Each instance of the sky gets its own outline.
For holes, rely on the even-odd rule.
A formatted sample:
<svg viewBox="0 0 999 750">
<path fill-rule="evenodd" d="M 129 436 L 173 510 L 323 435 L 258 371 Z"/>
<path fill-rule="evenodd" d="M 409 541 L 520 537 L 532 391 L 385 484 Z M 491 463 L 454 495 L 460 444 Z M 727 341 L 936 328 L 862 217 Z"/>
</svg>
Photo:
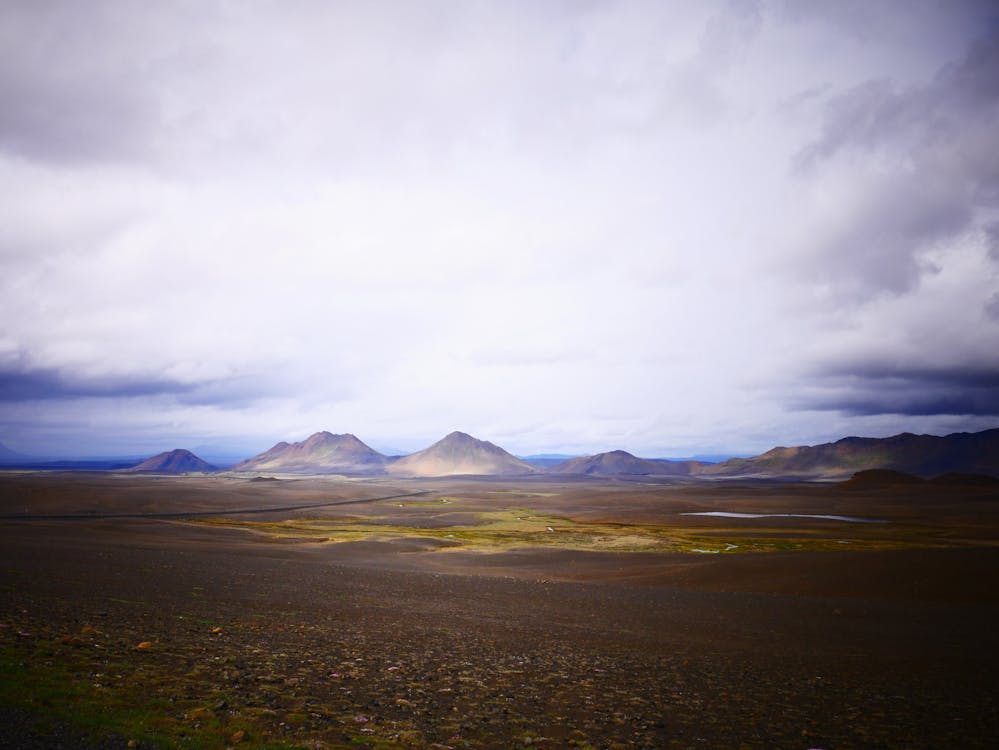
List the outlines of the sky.
<svg viewBox="0 0 999 750">
<path fill-rule="evenodd" d="M 348 432 L 389 453 L 417 450 L 457 428 L 522 455 L 627 450 L 642 456 L 758 453 L 776 445 L 814 444 L 852 435 L 973 431 L 999 426 L 999 7 L 990 2 L 909 0 L 628 2 L 607 1 L 411 2 L 15 0 L 0 5 L 0 442 L 21 453 L 44 456 L 142 455 L 184 446 L 211 455 L 246 456 L 320 430 Z"/>
</svg>

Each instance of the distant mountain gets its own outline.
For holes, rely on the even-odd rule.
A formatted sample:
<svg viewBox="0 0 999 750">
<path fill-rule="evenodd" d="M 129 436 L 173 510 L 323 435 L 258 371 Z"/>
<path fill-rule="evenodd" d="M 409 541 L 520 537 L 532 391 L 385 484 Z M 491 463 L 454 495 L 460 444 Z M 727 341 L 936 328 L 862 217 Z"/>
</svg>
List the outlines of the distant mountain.
<svg viewBox="0 0 999 750">
<path fill-rule="evenodd" d="M 216 467 L 204 461 L 186 449 L 178 449 L 162 453 L 147 459 L 132 467 L 123 469 L 124 472 L 137 473 L 169 473 L 208 472 L 217 471 Z"/>
<path fill-rule="evenodd" d="M 425 449 L 397 460 L 388 466 L 388 473 L 397 476 L 498 475 L 521 475 L 536 472 L 535 468 L 492 443 L 480 440 L 461 432 L 452 432 L 444 438 Z"/>
<path fill-rule="evenodd" d="M 0 443 L 0 464 L 5 463 L 11 463 L 20 462 L 26 460 L 28 457 L 15 451 Z"/>
<path fill-rule="evenodd" d="M 697 462 L 677 462 L 664 459 L 641 459 L 621 449 L 594 455 L 571 458 L 549 468 L 550 473 L 563 474 L 600 476 L 651 475 L 667 475 L 678 476 L 689 475 L 696 468 Z"/>
<path fill-rule="evenodd" d="M 530 455 L 521 455 L 516 457 L 534 467 L 544 470 L 557 465 L 571 458 L 577 457 L 575 454 L 534 454 Z"/>
<path fill-rule="evenodd" d="M 696 473 L 701 476 L 733 477 L 846 478 L 859 471 L 870 469 L 889 469 L 926 478 L 950 472 L 974 474 L 999 475 L 999 428 L 976 433 L 955 433 L 942 437 L 905 433 L 886 438 L 848 437 L 835 442 L 813 446 L 778 447 L 752 459 L 732 459 L 718 464 L 700 467 Z"/>
<path fill-rule="evenodd" d="M 304 441 L 292 443 L 280 442 L 267 451 L 233 466 L 230 470 L 238 472 L 269 472 L 360 475 L 382 474 L 389 459 L 368 446 L 352 434 L 334 434 L 324 431 L 315 433 Z"/>
</svg>

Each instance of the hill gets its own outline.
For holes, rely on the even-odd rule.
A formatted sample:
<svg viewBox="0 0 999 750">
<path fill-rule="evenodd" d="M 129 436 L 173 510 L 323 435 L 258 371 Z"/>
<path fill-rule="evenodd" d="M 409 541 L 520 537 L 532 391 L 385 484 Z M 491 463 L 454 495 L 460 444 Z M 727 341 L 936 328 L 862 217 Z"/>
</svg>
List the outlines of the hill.
<svg viewBox="0 0 999 750">
<path fill-rule="evenodd" d="M 869 469 L 889 469 L 926 478 L 950 472 L 973 474 L 999 475 L 999 428 L 976 433 L 954 433 L 943 437 L 905 433 L 886 438 L 847 437 L 838 441 L 814 446 L 778 447 L 756 457 L 745 459 L 731 459 L 718 464 L 700 467 L 696 473 L 701 476 L 735 477 L 770 477 L 844 479 L 857 472 Z"/>
<path fill-rule="evenodd" d="M 267 451 L 235 465 L 231 470 L 238 472 L 260 472 L 362 475 L 373 475 L 382 474 L 389 459 L 368 446 L 352 434 L 334 434 L 325 431 L 315 433 L 304 441 L 292 443 L 280 442 Z"/>
<path fill-rule="evenodd" d="M 9 448 L 2 443 L 0 443 L 0 464 L 7 463 L 13 463 L 26 460 L 28 457 L 21 454 Z"/>
<path fill-rule="evenodd" d="M 970 487 L 999 487 L 999 477 L 989 475 L 977 474 L 971 474 L 955 472 L 950 472 L 929 480 L 931 484 L 939 486 Z"/>
<path fill-rule="evenodd" d="M 163 473 L 170 474 L 194 472 L 206 472 L 217 471 L 216 467 L 204 461 L 186 449 L 177 449 L 168 452 L 164 452 L 147 459 L 132 467 L 124 469 L 121 471 L 135 473 Z"/>
<path fill-rule="evenodd" d="M 914 475 L 888 469 L 870 469 L 857 472 L 849 479 L 841 483 L 844 488 L 859 489 L 876 488 L 894 486 L 908 486 L 924 484 L 924 480 Z"/>
<path fill-rule="evenodd" d="M 656 475 L 681 476 L 689 475 L 701 464 L 697 462 L 679 461 L 671 461 L 664 459 L 641 459 L 621 449 L 589 456 L 585 456 L 569 459 L 549 468 L 550 473 L 597 476 Z"/>
<path fill-rule="evenodd" d="M 425 449 L 397 460 L 387 467 L 391 475 L 416 477 L 426 476 L 471 475 L 519 475 L 535 473 L 535 468 L 488 441 L 483 441 L 461 432 L 453 432 Z"/>
</svg>

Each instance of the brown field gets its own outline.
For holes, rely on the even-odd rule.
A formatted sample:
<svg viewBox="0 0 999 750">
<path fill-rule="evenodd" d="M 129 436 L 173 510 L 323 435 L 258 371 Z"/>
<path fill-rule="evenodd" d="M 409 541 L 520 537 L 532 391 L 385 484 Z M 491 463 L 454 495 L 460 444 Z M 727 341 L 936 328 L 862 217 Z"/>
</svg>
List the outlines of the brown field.
<svg viewBox="0 0 999 750">
<path fill-rule="evenodd" d="M 351 480 L 303 476 L 262 482 L 234 476 L 144 477 L 108 474 L 4 474 L 0 476 L 0 715 L 6 729 L 0 747 L 132 747 L 741 748 L 993 748 L 999 729 L 999 492 L 992 488 L 921 486 L 877 489 L 767 483 L 658 484 L 616 481 L 488 480 Z M 707 511 L 836 515 L 882 521 L 870 523 L 796 517 L 742 519 L 687 515 Z M 296 506 L 389 496 L 372 502 L 284 510 Z"/>
</svg>

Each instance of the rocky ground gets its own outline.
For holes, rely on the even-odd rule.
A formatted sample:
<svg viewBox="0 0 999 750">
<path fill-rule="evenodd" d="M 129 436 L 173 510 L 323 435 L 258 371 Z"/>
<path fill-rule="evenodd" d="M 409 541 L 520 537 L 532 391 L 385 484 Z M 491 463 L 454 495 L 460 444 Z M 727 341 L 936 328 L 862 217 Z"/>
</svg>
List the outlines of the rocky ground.
<svg viewBox="0 0 999 750">
<path fill-rule="evenodd" d="M 999 555 L 988 549 L 869 554 L 868 577 L 925 572 L 934 587 L 918 595 L 878 596 L 885 582 L 848 593 L 827 584 L 824 553 L 790 554 L 781 559 L 797 571 L 773 591 L 723 588 L 718 581 L 739 581 L 745 555 L 726 556 L 712 575 L 655 584 L 555 581 L 535 552 L 517 576 L 517 557 L 464 574 L 461 562 L 423 566 L 418 555 L 372 545 L 277 544 L 236 532 L 164 521 L 111 520 L 100 522 L 5 522 L 0 535 L 0 698 L 7 747 L 181 747 L 722 748 L 992 748 L 997 733 L 998 602 L 978 586 L 949 597 L 939 581 L 974 577 L 996 581 Z"/>
</svg>

